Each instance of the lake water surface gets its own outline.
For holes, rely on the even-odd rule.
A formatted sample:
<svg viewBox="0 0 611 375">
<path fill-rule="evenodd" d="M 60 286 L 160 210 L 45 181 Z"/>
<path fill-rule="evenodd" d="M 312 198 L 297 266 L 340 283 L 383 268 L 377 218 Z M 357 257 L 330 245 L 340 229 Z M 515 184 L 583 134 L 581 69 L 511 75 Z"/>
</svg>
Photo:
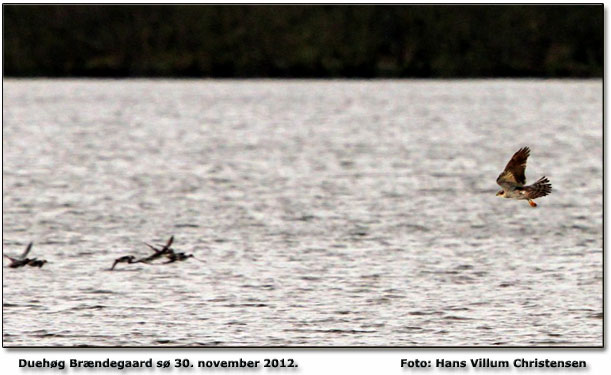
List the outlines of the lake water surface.
<svg viewBox="0 0 611 375">
<path fill-rule="evenodd" d="M 3 343 L 7 346 L 129 346 L 186 345 L 223 346 L 432 346 L 491 345 L 514 346 L 602 346 L 602 82 L 598 80 L 321 81 L 111 80 L 3 80 L 3 254 L 19 254 L 29 241 L 35 241 L 31 256 L 49 260 L 43 268 L 3 268 Z M 532 149 L 526 174 L 530 182 L 546 174 L 555 190 L 534 209 L 525 202 L 496 198 L 496 178 L 516 149 L 526 145 Z M 116 257 L 131 254 L 141 258 L 151 253 L 142 241 L 161 244 L 174 234 L 176 250 L 194 254 L 198 258 L 166 265 L 119 264 L 114 271 L 107 271 Z"/>
</svg>

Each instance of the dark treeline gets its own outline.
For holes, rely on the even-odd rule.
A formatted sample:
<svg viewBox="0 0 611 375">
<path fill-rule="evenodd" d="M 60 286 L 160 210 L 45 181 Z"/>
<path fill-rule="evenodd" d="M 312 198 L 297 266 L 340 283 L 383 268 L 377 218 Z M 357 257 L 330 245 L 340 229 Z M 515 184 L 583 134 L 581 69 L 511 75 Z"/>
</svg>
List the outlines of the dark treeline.
<svg viewBox="0 0 611 375">
<path fill-rule="evenodd" d="M 245 6 L 46 6 L 4 5 L 3 40 L 4 72 L 6 76 L 196 77 L 603 77 L 603 6 Z"/>
</svg>

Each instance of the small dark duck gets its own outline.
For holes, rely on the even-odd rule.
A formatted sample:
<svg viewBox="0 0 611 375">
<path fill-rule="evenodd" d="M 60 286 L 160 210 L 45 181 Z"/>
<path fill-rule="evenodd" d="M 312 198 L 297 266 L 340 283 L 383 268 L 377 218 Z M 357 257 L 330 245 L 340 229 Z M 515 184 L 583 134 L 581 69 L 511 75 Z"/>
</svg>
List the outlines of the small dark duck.
<svg viewBox="0 0 611 375">
<path fill-rule="evenodd" d="M 30 242 L 22 254 L 16 257 L 6 256 L 8 255 L 2 255 L 7 258 L 11 261 L 8 267 L 13 268 L 19 268 L 27 265 L 40 268 L 48 261 L 44 260 L 40 260 L 36 258 L 27 258 L 27 256 L 30 252 L 34 242 Z"/>
<path fill-rule="evenodd" d="M 176 253 L 172 251 L 172 252 L 165 255 L 168 259 L 168 261 L 161 263 L 163 264 L 167 264 L 172 263 L 178 261 L 183 261 L 189 258 L 193 257 L 193 254 L 186 254 L 183 252 Z"/>
<path fill-rule="evenodd" d="M 33 267 L 35 267 L 42 268 L 45 263 L 47 263 L 47 260 L 39 260 L 35 258 L 34 259 L 30 259 L 27 265 Z"/>
<path fill-rule="evenodd" d="M 119 258 L 115 259 L 115 260 L 111 268 L 109 269 L 112 271 L 118 263 L 126 263 L 130 264 L 132 263 L 136 263 L 139 261 L 136 261 L 134 256 L 130 255 L 126 255 L 128 256 L 123 256 Z"/>
</svg>

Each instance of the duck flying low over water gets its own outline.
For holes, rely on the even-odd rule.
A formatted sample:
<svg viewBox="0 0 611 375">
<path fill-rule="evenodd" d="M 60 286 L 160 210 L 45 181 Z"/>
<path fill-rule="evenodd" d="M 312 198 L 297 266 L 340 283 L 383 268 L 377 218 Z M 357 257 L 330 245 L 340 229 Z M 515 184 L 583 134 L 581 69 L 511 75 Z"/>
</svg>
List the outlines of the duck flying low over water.
<svg viewBox="0 0 611 375">
<path fill-rule="evenodd" d="M 47 261 L 48 260 L 39 260 L 35 258 L 34 259 L 30 259 L 30 260 L 27 265 L 33 267 L 35 267 L 42 268 Z"/>
<path fill-rule="evenodd" d="M 111 268 L 109 269 L 112 271 L 118 263 L 126 263 L 130 264 L 132 263 L 136 263 L 139 261 L 136 261 L 134 256 L 130 255 L 126 255 L 128 256 L 123 256 L 119 258 L 115 259 L 115 260 Z"/>
<path fill-rule="evenodd" d="M 504 190 L 498 191 L 496 195 L 501 197 L 520 200 L 527 200 L 531 207 L 538 207 L 534 199 L 546 196 L 552 192 L 552 186 L 548 179 L 544 176 L 531 185 L 526 185 L 525 171 L 527 160 L 530 154 L 530 149 L 527 147 L 523 147 L 514 154 L 506 166 L 504 171 L 497 177 L 497 184 L 501 186 Z"/>
<path fill-rule="evenodd" d="M 172 245 L 174 238 L 172 235 L 165 245 L 160 249 L 147 243 L 144 243 L 155 252 L 153 254 L 147 257 L 143 258 L 137 260 L 135 256 L 131 255 L 122 256 L 116 259 L 115 260 L 112 266 L 109 270 L 113 271 L 118 263 L 128 263 L 126 264 L 140 263 L 151 264 L 152 261 L 167 255 L 175 252 L 169 247 Z"/>
<path fill-rule="evenodd" d="M 29 265 L 33 267 L 37 267 L 41 268 L 48 261 L 44 260 L 40 260 L 36 258 L 27 258 L 27 256 L 30 252 L 34 242 L 30 242 L 22 254 L 16 257 L 12 257 L 7 255 L 2 255 L 12 262 L 7 267 L 13 268 L 17 268 Z"/>
<path fill-rule="evenodd" d="M 113 270 L 118 263 L 126 263 L 130 264 L 137 263 L 144 263 L 150 265 L 160 265 L 172 263 L 179 261 L 183 261 L 189 258 L 193 258 L 198 261 L 205 263 L 204 261 L 195 258 L 193 254 L 187 254 L 183 252 L 176 252 L 171 246 L 174 240 L 174 236 L 171 236 L 164 246 L 160 248 L 154 246 L 147 243 L 144 243 L 155 253 L 147 257 L 136 260 L 136 258 L 132 255 L 128 255 L 115 259 L 115 260 L 110 270 Z M 163 257 L 167 259 L 165 262 L 153 262 L 153 261 Z"/>
<path fill-rule="evenodd" d="M 189 258 L 193 257 L 193 254 L 185 254 L 184 252 L 174 253 L 176 252 L 172 252 L 165 255 L 168 259 L 168 261 L 161 263 L 163 264 L 167 264 L 172 263 L 178 261 L 183 261 Z"/>
</svg>

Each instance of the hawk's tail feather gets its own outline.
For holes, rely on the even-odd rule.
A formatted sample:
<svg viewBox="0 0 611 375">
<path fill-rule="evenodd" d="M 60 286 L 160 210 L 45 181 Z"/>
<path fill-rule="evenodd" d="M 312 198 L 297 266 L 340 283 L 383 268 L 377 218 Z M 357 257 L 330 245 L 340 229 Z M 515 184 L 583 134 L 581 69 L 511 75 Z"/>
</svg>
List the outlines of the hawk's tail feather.
<svg viewBox="0 0 611 375">
<path fill-rule="evenodd" d="M 525 187 L 529 199 L 533 199 L 545 196 L 551 193 L 552 189 L 552 186 L 550 182 L 547 177 L 543 176 L 533 184 Z"/>
</svg>

